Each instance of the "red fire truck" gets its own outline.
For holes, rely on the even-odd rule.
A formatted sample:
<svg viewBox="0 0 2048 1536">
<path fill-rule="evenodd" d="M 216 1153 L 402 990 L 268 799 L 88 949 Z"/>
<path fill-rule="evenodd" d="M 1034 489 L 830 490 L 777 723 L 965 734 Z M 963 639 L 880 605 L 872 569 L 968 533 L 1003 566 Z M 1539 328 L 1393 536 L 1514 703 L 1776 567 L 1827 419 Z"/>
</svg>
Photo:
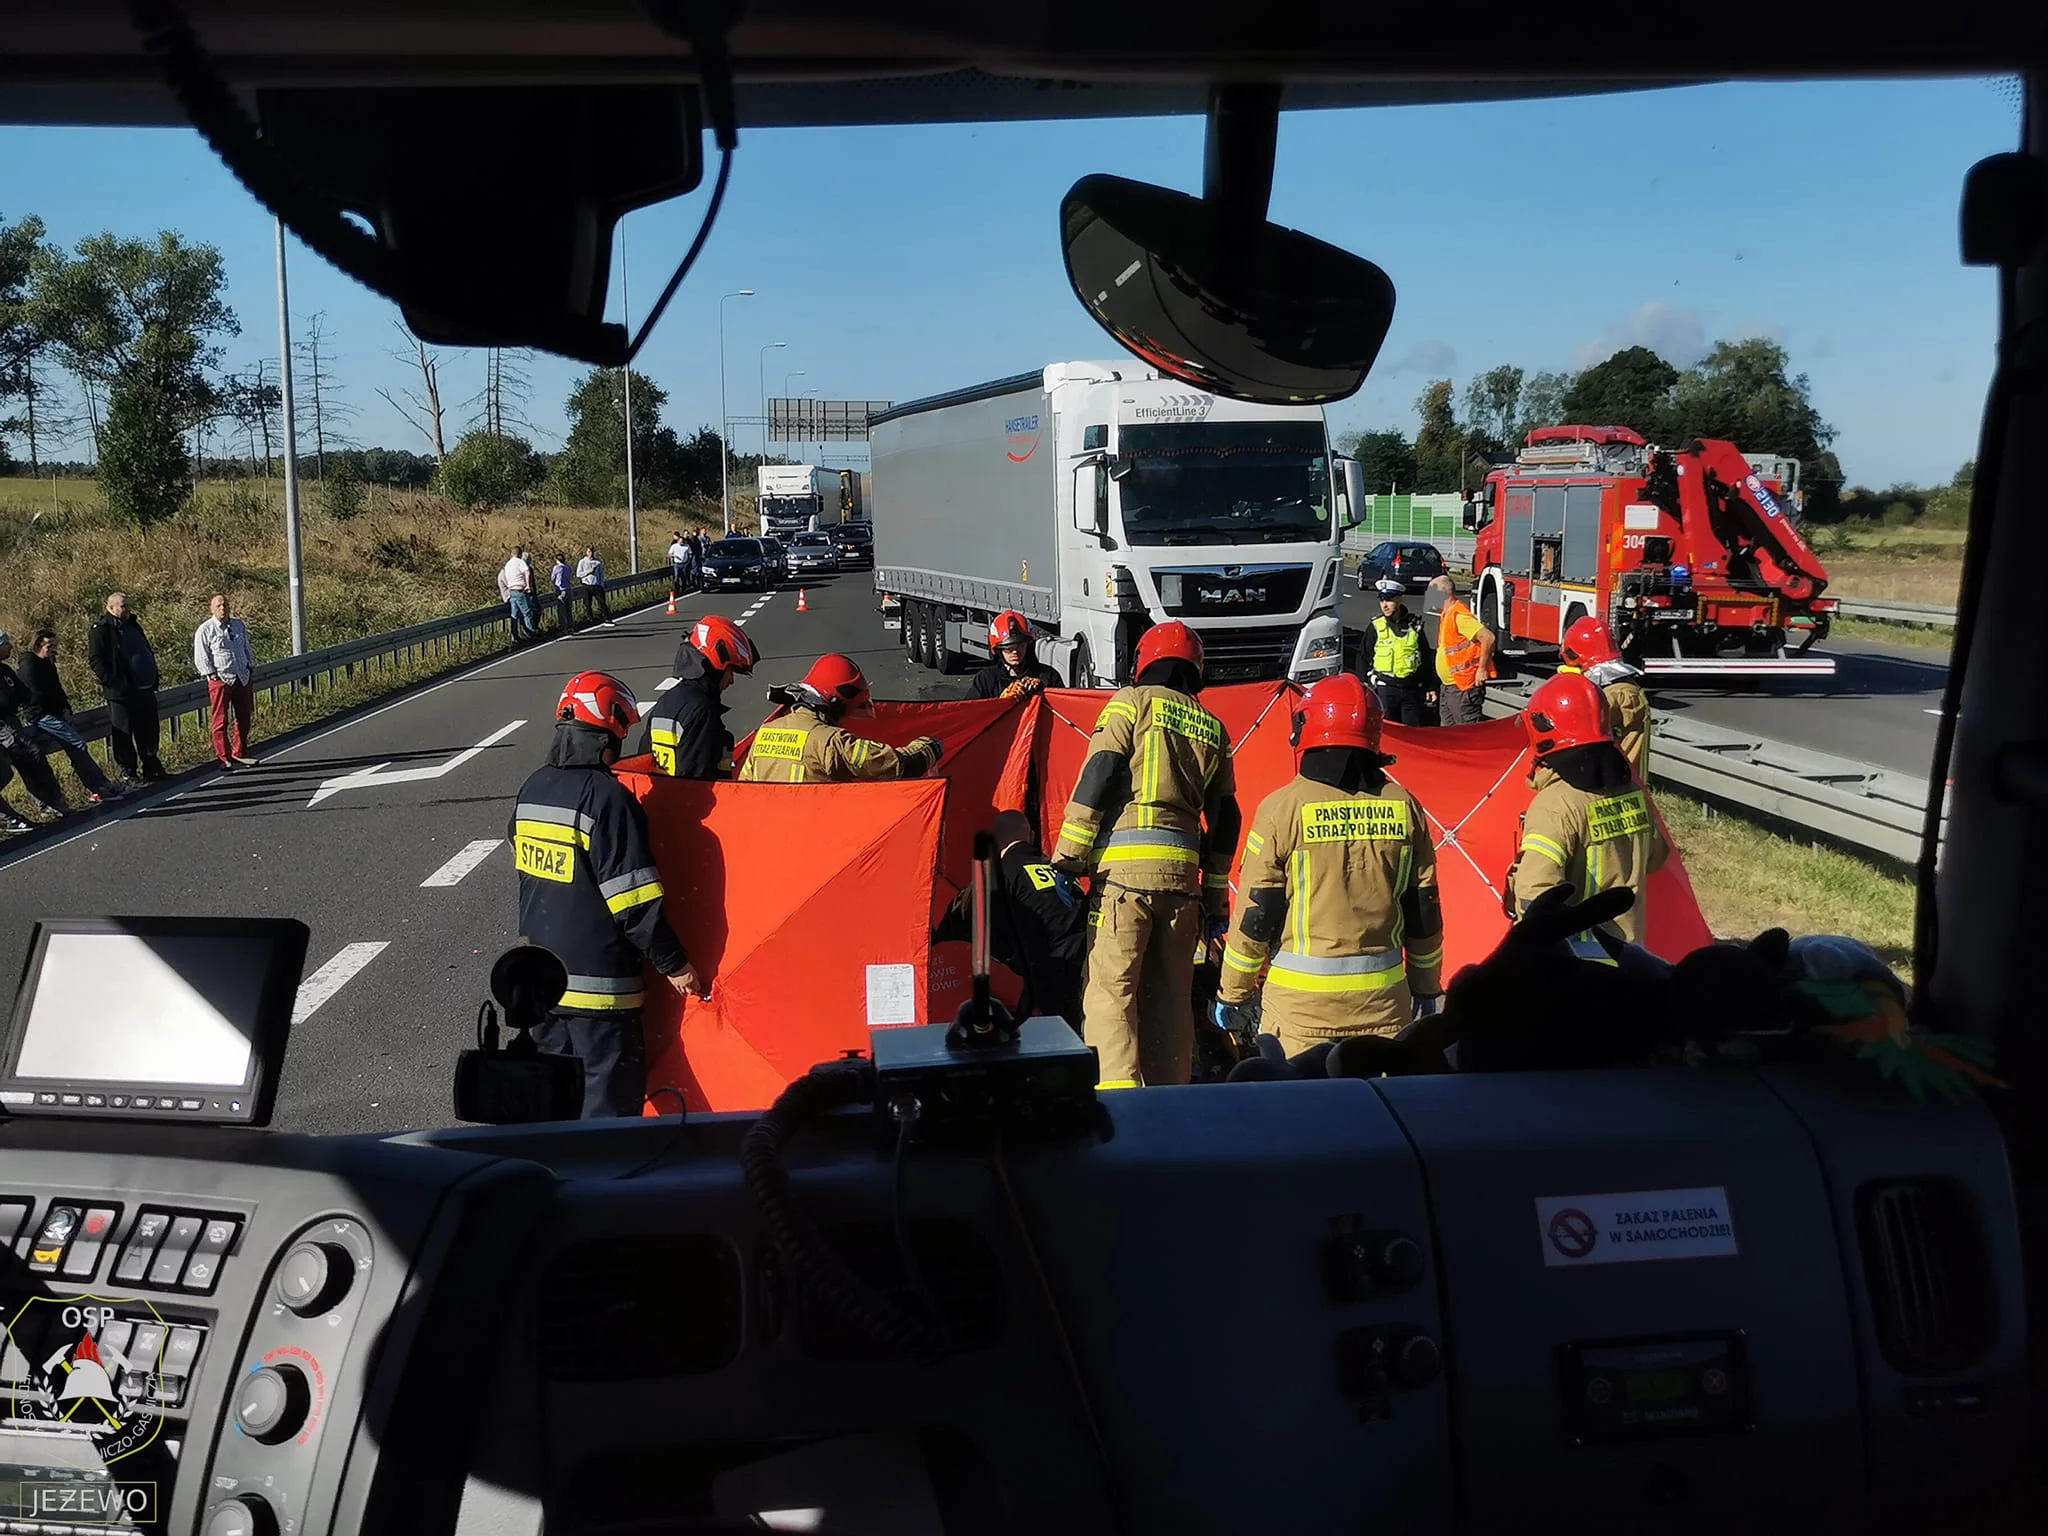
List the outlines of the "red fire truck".
<svg viewBox="0 0 2048 1536">
<path fill-rule="evenodd" d="M 1696 439 L 1679 449 L 1656 448 L 1625 426 L 1556 426 L 1531 430 L 1514 463 L 1494 470 L 1465 510 L 1465 525 L 1478 533 L 1473 561 L 1477 614 L 1499 635 L 1508 654 L 1553 646 L 1581 614 L 1605 616 L 1624 651 L 1652 674 L 1833 673 L 1833 659 L 1805 654 L 1827 634 L 1835 601 L 1822 597 L 1828 574 L 1780 505 L 1781 483 L 1760 477 L 1733 443 Z"/>
</svg>

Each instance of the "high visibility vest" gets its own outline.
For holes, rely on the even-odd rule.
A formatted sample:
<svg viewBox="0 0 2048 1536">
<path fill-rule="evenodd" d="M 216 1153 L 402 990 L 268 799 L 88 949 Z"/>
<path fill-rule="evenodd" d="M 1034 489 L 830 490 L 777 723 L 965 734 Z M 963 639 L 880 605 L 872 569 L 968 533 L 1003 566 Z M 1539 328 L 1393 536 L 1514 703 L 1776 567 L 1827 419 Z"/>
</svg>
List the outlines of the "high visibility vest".
<svg viewBox="0 0 2048 1536">
<path fill-rule="evenodd" d="M 1394 633 L 1385 617 L 1372 620 L 1375 635 L 1372 671 L 1390 678 L 1405 679 L 1419 671 L 1421 660 L 1421 640 L 1419 626 L 1413 623 L 1400 633 Z"/>
<path fill-rule="evenodd" d="M 1459 690 L 1469 690 L 1481 680 L 1481 644 L 1477 638 L 1463 633 L 1457 621 L 1474 617 L 1461 601 L 1453 598 L 1444 605 L 1441 615 L 1438 643 L 1441 675 Z"/>
</svg>

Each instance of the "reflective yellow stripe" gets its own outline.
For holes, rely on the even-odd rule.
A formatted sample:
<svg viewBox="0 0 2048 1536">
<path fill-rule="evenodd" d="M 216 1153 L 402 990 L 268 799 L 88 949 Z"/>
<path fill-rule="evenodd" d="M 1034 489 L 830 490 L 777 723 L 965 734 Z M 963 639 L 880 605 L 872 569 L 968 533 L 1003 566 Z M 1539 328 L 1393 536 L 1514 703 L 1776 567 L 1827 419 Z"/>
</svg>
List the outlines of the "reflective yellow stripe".
<svg viewBox="0 0 2048 1536">
<path fill-rule="evenodd" d="M 1099 863 L 1106 864 L 1141 862 L 1157 862 L 1195 865 L 1200 861 L 1196 850 L 1167 843 L 1144 844 L 1125 844 L 1108 848 L 1100 854 Z"/>
<path fill-rule="evenodd" d="M 1268 971 L 1266 981 L 1267 986 L 1316 993 L 1338 993 L 1382 990 L 1405 980 L 1405 971 L 1397 967 L 1372 972 L 1328 974 L 1312 974 L 1281 969 L 1276 966 Z"/>
<path fill-rule="evenodd" d="M 1408 952 L 1407 962 L 1410 967 L 1423 969 L 1437 967 L 1442 964 L 1443 950 L 1440 943 L 1437 948 L 1425 953 Z"/>
<path fill-rule="evenodd" d="M 588 849 L 590 845 L 589 835 L 578 828 L 551 822 L 520 819 L 514 823 L 514 835 L 539 841 L 557 843 Z"/>
<path fill-rule="evenodd" d="M 1062 823 L 1061 838 L 1088 846 L 1092 845 L 1096 834 L 1095 829 L 1070 822 Z"/>
<path fill-rule="evenodd" d="M 1104 705 L 1102 713 L 1105 717 L 1112 714 L 1119 715 L 1135 723 L 1137 719 L 1137 711 L 1134 705 L 1127 701 L 1113 699 Z"/>
<path fill-rule="evenodd" d="M 1203 879 L 1204 887 L 1210 889 L 1227 889 L 1229 885 L 1229 877 L 1227 873 L 1215 873 L 1205 872 Z"/>
<path fill-rule="evenodd" d="M 658 880 L 617 893 L 607 900 L 607 906 L 612 915 L 619 915 L 633 908 L 664 897 L 664 888 Z"/>
<path fill-rule="evenodd" d="M 1098 1090 L 1127 1089 L 1136 1089 L 1140 1085 L 1134 1080 L 1114 1080 L 1097 1083 Z"/>
<path fill-rule="evenodd" d="M 1590 929 L 1570 937 L 1568 947 L 1576 957 L 1586 961 L 1617 967 L 1620 963 L 1608 953 Z"/>
<path fill-rule="evenodd" d="M 1525 833 L 1520 847 L 1523 852 L 1537 852 L 1550 859 L 1562 869 L 1567 867 L 1569 861 L 1563 848 L 1553 840 L 1538 834 Z"/>
<path fill-rule="evenodd" d="M 627 993 L 606 993 L 575 991 L 565 991 L 556 1006 L 581 1011 L 619 1011 L 643 1007 L 645 999 L 644 990 Z"/>
<path fill-rule="evenodd" d="M 1245 955 L 1227 946 L 1224 952 L 1224 963 L 1231 968 L 1250 973 L 1257 973 L 1262 967 L 1263 962 Z"/>
<path fill-rule="evenodd" d="M 1294 925 L 1294 948 L 1296 952 L 1306 954 L 1310 948 L 1309 920 L 1311 864 L 1306 849 L 1298 849 L 1291 856 L 1291 888 L 1289 894 Z"/>
<path fill-rule="evenodd" d="M 1265 846 L 1265 837 L 1258 832 L 1254 831 L 1248 835 L 1246 843 L 1246 855 L 1256 855 L 1262 852 Z"/>
</svg>

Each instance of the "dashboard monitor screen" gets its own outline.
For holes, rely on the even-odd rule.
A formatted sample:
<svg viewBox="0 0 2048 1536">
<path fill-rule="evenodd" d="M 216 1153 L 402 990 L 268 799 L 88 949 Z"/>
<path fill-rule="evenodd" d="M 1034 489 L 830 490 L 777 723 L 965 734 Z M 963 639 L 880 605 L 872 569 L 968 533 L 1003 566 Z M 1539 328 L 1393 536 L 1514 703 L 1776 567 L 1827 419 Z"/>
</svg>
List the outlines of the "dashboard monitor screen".
<svg viewBox="0 0 2048 1536">
<path fill-rule="evenodd" d="M 267 1122 L 305 954 L 308 930 L 294 919 L 150 918 L 49 919 L 37 924 L 0 1065 L 0 1105 L 7 1113 L 259 1125 Z"/>
</svg>

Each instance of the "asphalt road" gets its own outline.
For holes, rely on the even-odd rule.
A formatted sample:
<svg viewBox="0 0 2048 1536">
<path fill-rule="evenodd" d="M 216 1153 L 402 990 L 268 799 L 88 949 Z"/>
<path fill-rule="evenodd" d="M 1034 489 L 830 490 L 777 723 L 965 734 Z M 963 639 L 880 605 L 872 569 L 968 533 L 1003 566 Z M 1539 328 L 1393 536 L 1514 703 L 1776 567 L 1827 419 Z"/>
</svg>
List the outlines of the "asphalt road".
<svg viewBox="0 0 2048 1536">
<path fill-rule="evenodd" d="M 1837 670 L 1833 678 L 1751 678 L 1733 686 L 1661 684 L 1653 691 L 1653 707 L 1660 712 L 1924 777 L 1930 766 L 1935 723 L 1948 670 L 1943 660 L 1932 652 L 1859 640 L 1832 641 L 1815 651 L 1836 658 Z M 1363 630 L 1378 613 L 1376 601 L 1358 596 L 1347 573 L 1352 593 L 1341 606 L 1346 626 Z M 1420 595 L 1407 599 L 1411 610 L 1421 612 Z"/>
<path fill-rule="evenodd" d="M 400 698 L 274 743 L 257 743 L 263 766 L 230 776 L 206 769 L 85 819 L 64 834 L 0 852 L 0 1001 L 11 1011 L 15 968 L 36 918 L 54 915 L 293 915 L 309 924 L 308 975 L 281 1080 L 276 1125 L 312 1133 L 384 1132 L 449 1124 L 455 1055 L 471 1041 L 492 960 L 517 939 L 514 877 L 503 835 L 515 790 L 542 757 L 563 680 L 596 666 L 621 674 L 647 702 L 656 695 L 690 619 L 706 610 L 744 619 L 764 656 L 756 675 L 729 694 L 736 734 L 766 716 L 765 687 L 796 680 L 819 653 L 842 649 L 858 658 L 882 698 L 959 697 L 967 681 L 912 667 L 876 612 L 868 572 L 855 571 L 807 585 L 807 611 L 797 611 L 798 590 L 685 598 L 675 619 L 656 606 L 603 627 L 521 649 Z M 1910 757 L 1932 721 L 1918 712 L 1939 685 L 1939 670 L 1857 650 L 1821 706 L 1813 693 L 1661 691 L 1660 706 L 1851 754 L 1924 772 Z"/>
<path fill-rule="evenodd" d="M 515 885 L 504 828 L 517 788 L 543 755 L 563 680 L 586 667 L 614 670 L 651 702 L 690 619 L 704 611 L 743 616 L 764 656 L 760 667 L 729 694 L 736 731 L 751 729 L 768 711 L 764 686 L 794 681 L 822 651 L 853 653 L 883 696 L 914 697 L 932 683 L 956 693 L 964 681 L 912 670 L 875 612 L 869 574 L 859 570 L 808 588 L 809 612 L 796 612 L 797 591 L 685 598 L 673 620 L 660 607 L 492 660 L 410 695 L 276 744 L 256 743 L 262 767 L 232 776 L 206 769 L 86 821 L 67 836 L 0 853 L 0 996 L 11 1013 L 17 966 L 37 917 L 60 915 L 292 915 L 312 930 L 300 1006 L 326 995 L 293 1029 L 273 1123 L 284 1129 L 321 1133 L 382 1132 L 450 1124 L 453 1062 L 472 1037 L 492 961 L 517 939 Z"/>
</svg>

